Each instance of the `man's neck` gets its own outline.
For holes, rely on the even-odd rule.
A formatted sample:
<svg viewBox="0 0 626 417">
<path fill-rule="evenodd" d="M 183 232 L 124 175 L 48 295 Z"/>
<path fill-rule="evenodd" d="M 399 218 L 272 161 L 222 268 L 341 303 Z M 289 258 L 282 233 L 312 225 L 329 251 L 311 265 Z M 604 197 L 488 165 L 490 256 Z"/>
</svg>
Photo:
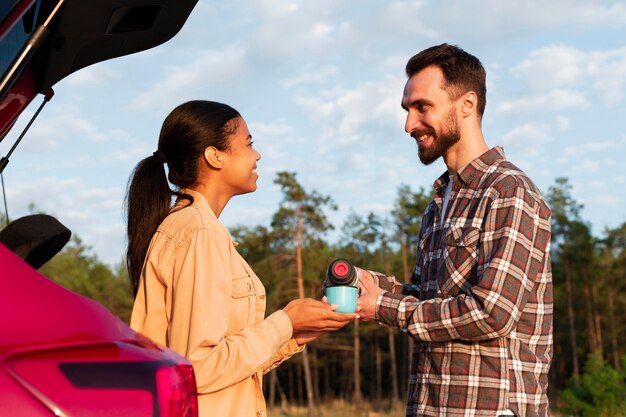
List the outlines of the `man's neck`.
<svg viewBox="0 0 626 417">
<path fill-rule="evenodd" d="M 460 141 L 450 148 L 443 158 L 450 174 L 453 174 L 489 150 L 489 149 L 480 130 L 470 135 L 462 135 Z"/>
</svg>

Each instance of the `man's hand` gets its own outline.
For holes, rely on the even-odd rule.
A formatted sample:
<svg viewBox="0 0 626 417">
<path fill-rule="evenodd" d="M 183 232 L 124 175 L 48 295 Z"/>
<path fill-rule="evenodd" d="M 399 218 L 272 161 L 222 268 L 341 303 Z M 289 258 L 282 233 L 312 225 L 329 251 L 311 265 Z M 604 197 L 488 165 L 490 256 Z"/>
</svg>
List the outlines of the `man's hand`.
<svg viewBox="0 0 626 417">
<path fill-rule="evenodd" d="M 361 307 L 359 314 L 361 319 L 365 321 L 374 320 L 376 317 L 376 302 L 379 295 L 384 291 L 374 283 L 374 279 L 368 271 L 359 269 L 359 292 L 360 294 L 358 300 Z"/>
</svg>

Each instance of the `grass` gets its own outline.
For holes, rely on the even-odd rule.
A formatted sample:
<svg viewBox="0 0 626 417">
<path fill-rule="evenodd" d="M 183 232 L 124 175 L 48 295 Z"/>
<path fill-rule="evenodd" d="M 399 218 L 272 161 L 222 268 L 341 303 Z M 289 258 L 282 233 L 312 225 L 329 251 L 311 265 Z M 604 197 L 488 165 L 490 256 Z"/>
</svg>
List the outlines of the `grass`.
<svg viewBox="0 0 626 417">
<path fill-rule="evenodd" d="M 388 406 L 375 411 L 373 405 L 366 401 L 361 402 L 359 405 L 348 403 L 343 400 L 334 400 L 318 404 L 314 412 L 314 417 L 401 417 L 405 416 L 404 404 L 400 404 L 395 410 L 390 410 Z M 268 417 L 307 417 L 307 407 L 301 406 L 286 406 L 282 407 L 268 408 Z"/>
</svg>

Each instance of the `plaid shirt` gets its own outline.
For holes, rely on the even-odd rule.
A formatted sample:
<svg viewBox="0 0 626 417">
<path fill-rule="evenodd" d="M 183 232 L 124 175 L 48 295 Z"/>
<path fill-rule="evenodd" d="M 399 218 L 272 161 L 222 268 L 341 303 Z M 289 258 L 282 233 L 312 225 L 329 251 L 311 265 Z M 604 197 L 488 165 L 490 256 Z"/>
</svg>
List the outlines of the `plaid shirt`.
<svg viewBox="0 0 626 417">
<path fill-rule="evenodd" d="M 552 332 L 553 302 L 550 255 L 550 210 L 537 188 L 523 172 L 504 158 L 503 150 L 497 146 L 474 160 L 455 175 L 445 222 L 440 227 L 442 199 L 449 177 L 447 171 L 436 181 L 434 199 L 424 212 L 417 258 L 410 284 L 402 285 L 393 278 L 375 273 L 381 287 L 387 290 L 377 300 L 377 320 L 406 332 L 415 340 L 407 404 L 407 416 L 495 416 L 508 409 L 520 416 L 548 416 L 548 372 L 552 356 Z"/>
</svg>

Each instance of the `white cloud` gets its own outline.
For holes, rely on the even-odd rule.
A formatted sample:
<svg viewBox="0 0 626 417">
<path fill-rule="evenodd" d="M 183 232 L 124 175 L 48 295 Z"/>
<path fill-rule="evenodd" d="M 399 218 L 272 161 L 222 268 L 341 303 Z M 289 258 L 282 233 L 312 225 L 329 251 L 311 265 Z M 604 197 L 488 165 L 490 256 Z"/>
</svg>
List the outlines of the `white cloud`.
<svg viewBox="0 0 626 417">
<path fill-rule="evenodd" d="M 585 53 L 572 47 L 557 45 L 539 49 L 531 52 L 527 58 L 511 70 L 512 74 L 525 80 L 534 91 L 544 91 L 549 88 L 556 88 L 562 86 L 577 84 L 583 75 L 584 69 L 581 64 L 585 61 Z"/>
<path fill-rule="evenodd" d="M 393 31 L 402 34 L 423 37 L 430 39 L 441 37 L 441 32 L 431 27 L 433 24 L 428 18 L 427 13 L 428 1 L 420 0 L 403 0 L 401 1 L 394 1 L 388 4 L 382 12 L 382 20 L 387 28 L 392 28 Z"/>
<path fill-rule="evenodd" d="M 401 91 L 405 81 L 403 77 L 385 77 L 384 79 L 363 83 L 351 89 L 337 88 L 322 91 L 316 96 L 297 96 L 293 100 L 303 108 L 308 116 L 314 121 L 322 125 L 325 132 L 324 137 L 332 138 L 333 144 L 343 139 L 358 136 L 369 126 L 389 126 L 395 129 L 400 129 L 402 125 L 403 113 L 399 104 Z"/>
<path fill-rule="evenodd" d="M 557 130 L 561 132 L 564 132 L 569 130 L 571 126 L 571 120 L 567 117 L 561 116 L 557 116 L 555 120 L 556 131 Z"/>
<path fill-rule="evenodd" d="M 573 157 L 580 156 L 586 156 L 592 153 L 603 153 L 612 154 L 615 148 L 615 143 L 611 141 L 607 141 L 595 142 L 590 141 L 585 143 L 573 146 L 568 146 L 563 149 L 562 156 L 566 159 Z"/>
<path fill-rule="evenodd" d="M 626 25 L 626 6 L 619 2 L 607 5 L 595 3 L 585 0 L 527 0 L 522 2 L 511 0 L 504 1 L 476 0 L 469 3 L 463 0 L 453 0 L 437 4 L 433 2 L 423 9 L 426 21 L 438 18 L 440 27 L 446 27 L 448 36 L 459 37 L 467 42 L 489 38 L 491 42 L 503 42 L 511 38 L 522 38 L 531 32 L 537 33 L 543 30 L 577 33 L 586 29 L 614 27 L 618 28 Z"/>
<path fill-rule="evenodd" d="M 37 153 L 43 153 L 48 151 L 61 145 L 65 146 L 71 141 L 77 139 L 81 141 L 101 142 L 106 140 L 106 135 L 101 132 L 96 124 L 81 114 L 80 110 L 70 107 L 61 108 L 57 107 L 48 109 L 46 113 L 41 115 L 36 122 L 32 125 L 27 134 L 28 138 L 21 145 L 22 149 Z"/>
<path fill-rule="evenodd" d="M 291 16 L 301 10 L 298 1 L 269 0 L 261 0 L 259 1 L 254 1 L 251 5 L 255 3 L 259 13 L 262 18 L 269 19 L 282 18 Z"/>
<path fill-rule="evenodd" d="M 598 161 L 594 160 L 587 159 L 580 161 L 576 164 L 576 168 L 579 172 L 583 173 L 588 174 L 594 173 L 598 171 L 600 165 Z"/>
<path fill-rule="evenodd" d="M 260 136 L 263 138 L 269 138 L 277 136 L 284 136 L 293 134 L 294 129 L 284 120 L 280 120 L 271 123 L 263 122 L 253 122 L 249 123 L 249 127 L 253 137 Z"/>
<path fill-rule="evenodd" d="M 541 155 L 542 151 L 546 145 L 553 141 L 553 138 L 550 134 L 552 126 L 548 124 L 534 123 L 526 123 L 515 127 L 502 136 L 501 143 L 508 148 L 513 148 L 524 158 L 536 158 Z"/>
<path fill-rule="evenodd" d="M 343 39 L 352 37 L 353 29 L 350 22 L 338 19 L 339 13 L 334 13 L 342 6 L 342 2 L 337 0 L 319 0 L 315 2 L 301 1 L 295 1 L 285 4 L 278 0 L 265 0 L 260 2 L 246 3 L 248 9 L 258 13 L 257 25 L 254 30 L 255 52 L 265 58 L 269 56 L 277 59 L 306 51 L 307 55 L 323 53 Z"/>
<path fill-rule="evenodd" d="M 579 91 L 555 89 L 544 94 L 540 94 L 518 98 L 510 100 L 503 100 L 496 106 L 496 113 L 500 114 L 507 113 L 535 112 L 544 113 L 548 111 L 585 108 L 589 103 L 584 93 Z"/>
<path fill-rule="evenodd" d="M 96 64 L 80 70 L 70 75 L 64 82 L 66 82 L 68 86 L 73 87 L 97 86 L 112 83 L 122 78 L 122 73 L 113 69 L 111 66 Z"/>
<path fill-rule="evenodd" d="M 69 228 L 75 234 L 80 236 L 87 245 L 93 246 L 100 259 L 110 263 L 116 263 L 124 252 L 123 244 L 124 228 L 121 221 L 121 213 L 124 190 L 120 187 L 98 187 L 88 184 L 83 178 L 70 178 L 46 177 L 32 180 L 20 181 L 8 189 L 7 198 L 9 202 L 9 211 L 12 218 L 20 217 L 29 213 L 28 205 L 33 202 L 37 209 L 55 216 L 58 220 Z M 116 236 L 118 241 L 112 240 L 110 236 Z"/>
<path fill-rule="evenodd" d="M 247 52 L 245 48 L 231 45 L 221 50 L 198 51 L 195 58 L 183 66 L 171 67 L 160 81 L 149 90 L 137 96 L 131 103 L 131 108 L 135 109 L 158 108 L 171 108 L 171 103 L 183 102 L 186 97 L 196 94 L 197 89 L 204 86 L 222 83 L 236 80 L 244 70 Z"/>
<path fill-rule="evenodd" d="M 336 66 L 328 65 L 323 67 L 314 69 L 307 71 L 303 71 L 295 76 L 282 80 L 280 83 L 283 87 L 289 89 L 297 86 L 316 83 L 322 83 L 326 81 L 330 78 L 338 74 L 338 70 Z"/>
<path fill-rule="evenodd" d="M 253 138 L 255 148 L 261 153 L 262 157 L 260 164 L 263 171 L 268 170 L 267 166 L 272 166 L 275 162 L 285 158 L 285 153 L 287 149 L 287 145 L 291 145 L 303 141 L 294 132 L 294 128 L 284 120 L 278 120 L 272 123 L 264 122 L 255 122 L 249 123 L 249 128 Z"/>
<path fill-rule="evenodd" d="M 513 74 L 527 83 L 533 91 L 544 91 L 561 87 L 571 87 L 586 88 L 590 86 L 602 94 L 603 98 L 609 103 L 620 103 L 624 96 L 624 87 L 626 83 L 626 48 L 593 51 L 587 52 L 570 46 L 560 45 L 551 45 L 531 52 L 528 57 L 512 69 Z"/>
</svg>

